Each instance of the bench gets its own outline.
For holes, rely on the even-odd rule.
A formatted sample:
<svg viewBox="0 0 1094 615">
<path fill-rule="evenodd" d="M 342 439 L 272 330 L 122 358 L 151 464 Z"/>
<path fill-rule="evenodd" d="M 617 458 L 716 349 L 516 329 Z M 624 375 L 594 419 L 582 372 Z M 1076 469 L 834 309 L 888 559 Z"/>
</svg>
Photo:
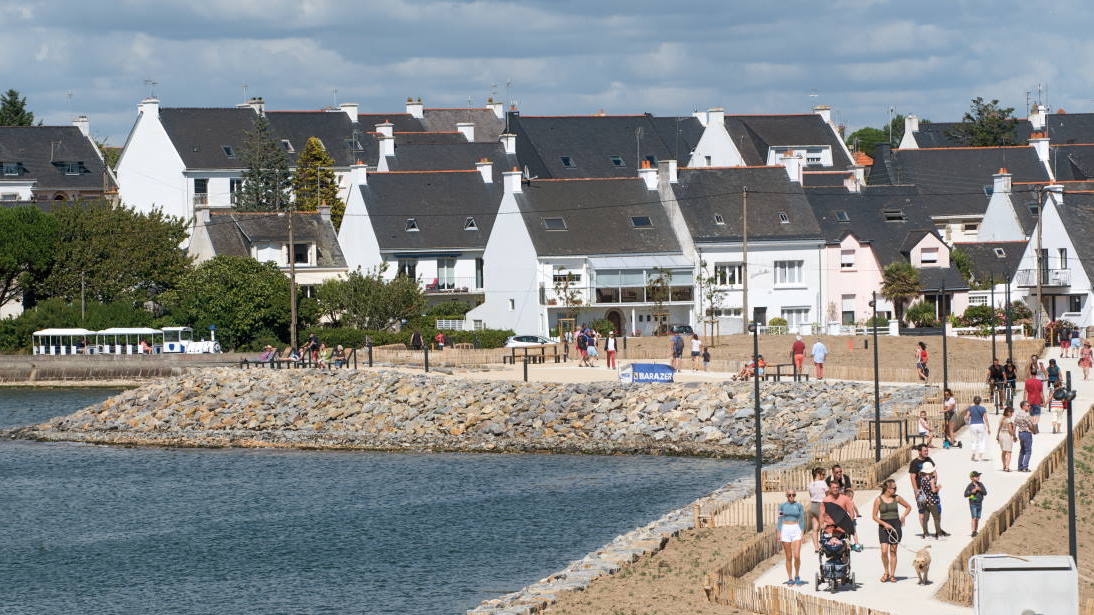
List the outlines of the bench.
<svg viewBox="0 0 1094 615">
<path fill-rule="evenodd" d="M 529 364 L 541 364 L 545 363 L 546 355 L 531 354 L 526 355 L 507 355 L 503 356 L 503 364 L 517 364 L 522 363 L 526 357 Z"/>
</svg>

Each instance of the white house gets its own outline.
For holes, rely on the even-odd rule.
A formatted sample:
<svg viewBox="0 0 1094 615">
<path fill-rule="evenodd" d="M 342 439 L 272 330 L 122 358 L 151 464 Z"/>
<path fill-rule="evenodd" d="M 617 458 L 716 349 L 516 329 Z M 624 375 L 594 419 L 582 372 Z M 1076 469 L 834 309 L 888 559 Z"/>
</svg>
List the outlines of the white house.
<svg viewBox="0 0 1094 615">
<path fill-rule="evenodd" d="M 726 115 L 722 107 L 694 113 L 704 127 L 703 133 L 688 162 L 688 167 L 752 166 L 779 165 L 786 156 L 800 157 L 806 167 L 848 169 L 853 166 L 853 158 L 831 118 L 831 108 L 827 106 L 816 106 L 813 114 L 762 115 Z"/>
<path fill-rule="evenodd" d="M 0 126 L 0 201 L 7 202 L 54 201 L 69 201 L 113 197 L 116 190 L 116 183 L 112 172 L 106 165 L 99 149 L 91 137 L 88 118 L 81 115 L 74 119 L 71 126 Z"/>
</svg>

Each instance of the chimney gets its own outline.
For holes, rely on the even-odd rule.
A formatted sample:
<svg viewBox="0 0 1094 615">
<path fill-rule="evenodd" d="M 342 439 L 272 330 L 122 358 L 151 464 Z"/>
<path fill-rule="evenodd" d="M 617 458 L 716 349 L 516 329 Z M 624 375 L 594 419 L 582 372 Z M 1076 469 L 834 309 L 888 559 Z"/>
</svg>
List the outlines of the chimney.
<svg viewBox="0 0 1094 615">
<path fill-rule="evenodd" d="M 461 122 L 456 124 L 456 130 L 464 136 L 468 142 L 474 142 L 475 127 L 474 123 L 468 122 Z"/>
<path fill-rule="evenodd" d="M 393 131 L 394 125 L 386 120 L 382 123 L 375 125 L 376 132 L 384 136 L 393 138 Z"/>
<path fill-rule="evenodd" d="M 1028 118 L 1032 128 L 1035 131 L 1039 131 L 1044 129 L 1046 125 L 1046 120 L 1047 108 L 1041 104 L 1034 104 L 1030 111 Z"/>
<path fill-rule="evenodd" d="M 697 110 L 692 112 L 692 116 L 696 118 L 704 128 L 707 126 L 707 112 Z"/>
<path fill-rule="evenodd" d="M 395 156 L 395 146 L 393 137 L 382 134 L 378 136 L 379 150 L 379 155 L 382 159 L 384 157 Z"/>
<path fill-rule="evenodd" d="M 504 148 L 505 153 L 515 155 L 516 153 L 516 135 L 510 133 L 500 134 L 500 141 Z"/>
<path fill-rule="evenodd" d="M 993 194 L 997 193 L 1002 194 L 1010 194 L 1012 186 L 1012 175 L 1008 172 L 1006 168 L 1000 168 L 997 173 L 993 175 Z"/>
<path fill-rule="evenodd" d="M 909 114 L 905 116 L 905 127 L 903 135 L 897 149 L 918 149 L 918 144 L 913 134 L 919 131 L 919 118 L 913 114 Z"/>
<path fill-rule="evenodd" d="M 908 114 L 905 118 L 905 134 L 912 132 L 918 132 L 920 129 L 918 116 L 914 114 Z"/>
<path fill-rule="evenodd" d="M 492 97 L 487 100 L 486 108 L 492 111 L 498 119 L 504 119 L 504 105 L 500 102 L 496 102 Z"/>
<path fill-rule="evenodd" d="M 331 222 L 331 207 L 324 202 L 317 207 L 318 212 L 322 220 L 326 222 Z"/>
<path fill-rule="evenodd" d="M 139 103 L 138 108 L 139 112 L 154 118 L 158 118 L 160 100 L 150 97 L 144 99 Z"/>
<path fill-rule="evenodd" d="M 658 173 L 656 168 L 653 168 L 649 161 L 643 160 L 640 165 L 638 172 L 639 177 L 644 181 L 648 190 L 656 190 L 658 182 Z"/>
<path fill-rule="evenodd" d="M 678 164 L 676 160 L 663 160 L 658 162 L 658 174 L 667 178 L 668 182 L 672 184 L 678 183 Z"/>
<path fill-rule="evenodd" d="M 484 183 L 492 183 L 492 162 L 486 158 L 481 158 L 476 164 L 476 168 L 482 176 Z"/>
<path fill-rule="evenodd" d="M 210 222 L 211 218 L 210 208 L 208 204 L 195 204 L 194 207 L 195 225 L 202 228 Z"/>
<path fill-rule="evenodd" d="M 339 106 L 341 110 L 345 112 L 349 118 L 351 122 L 356 124 L 358 122 L 359 104 L 357 103 L 341 103 Z"/>
<path fill-rule="evenodd" d="M 85 115 L 80 115 L 73 119 L 73 126 L 77 127 L 80 131 L 85 137 L 90 138 L 89 123 L 89 118 Z"/>
<path fill-rule="evenodd" d="M 1030 136 L 1029 143 L 1035 150 L 1039 160 L 1043 163 L 1048 163 L 1050 154 L 1050 140 L 1045 132 L 1033 132 Z"/>
<path fill-rule="evenodd" d="M 509 194 L 522 193 L 522 173 L 515 167 L 513 167 L 512 171 L 503 172 L 504 193 Z"/>
<path fill-rule="evenodd" d="M 409 97 L 408 96 L 406 104 L 406 113 L 417 119 L 422 119 L 424 116 L 423 111 L 424 107 L 420 97 L 416 101 Z"/>
<path fill-rule="evenodd" d="M 235 105 L 238 108 L 251 108 L 259 115 L 264 115 L 264 99 L 261 97 L 252 97 L 246 102 Z"/>
<path fill-rule="evenodd" d="M 718 124 L 724 122 L 724 108 L 720 107 L 716 107 L 708 109 L 707 114 L 707 125 Z"/>
<path fill-rule="evenodd" d="M 832 118 L 831 107 L 828 105 L 818 105 L 813 108 L 814 114 L 819 115 L 826 124 L 832 124 Z"/>
<path fill-rule="evenodd" d="M 358 159 L 350 168 L 350 184 L 353 186 L 367 185 L 367 166 Z"/>
<path fill-rule="evenodd" d="M 779 159 L 779 163 L 784 166 L 790 180 L 801 185 L 803 180 L 802 173 L 803 172 L 802 157 L 791 152 L 787 151 L 782 154 Z"/>
<path fill-rule="evenodd" d="M 865 166 L 863 165 L 857 164 L 853 166 L 853 177 L 856 187 L 855 192 L 859 192 L 866 186 L 866 179 Z"/>
</svg>

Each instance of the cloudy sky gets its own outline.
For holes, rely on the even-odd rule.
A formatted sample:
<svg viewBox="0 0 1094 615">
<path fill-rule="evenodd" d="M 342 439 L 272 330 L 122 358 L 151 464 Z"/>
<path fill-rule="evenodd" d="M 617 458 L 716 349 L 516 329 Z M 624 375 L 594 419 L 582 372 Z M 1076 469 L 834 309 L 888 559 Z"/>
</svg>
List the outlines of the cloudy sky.
<svg viewBox="0 0 1094 615">
<path fill-rule="evenodd" d="M 852 128 L 885 123 L 889 107 L 937 120 L 958 119 L 972 97 L 999 98 L 1023 117 L 1026 93 L 1045 83 L 1049 106 L 1075 112 L 1094 108 L 1094 40 L 1087 35 L 1092 21 L 1087 5 L 1076 0 L 1057 0 L 1050 5 L 1028 0 L 902 2 L 878 0 L 751 2 L 584 1 L 475 2 L 286 0 L 96 0 L 0 1 L 0 32 L 5 43 L 0 89 L 14 88 L 26 95 L 31 110 L 48 123 L 66 123 L 74 114 L 89 114 L 93 132 L 116 146 L 125 141 L 138 101 L 154 87 L 164 106 L 228 106 L 241 101 L 244 92 L 265 97 L 269 109 L 316 109 L 339 100 L 360 102 L 363 112 L 397 111 L 407 96 L 422 97 L 427 106 L 465 106 L 469 97 L 479 106 L 492 93 L 517 103 L 525 114 L 629 113 L 684 114 L 700 108 L 723 105 L 729 113 L 798 113 L 820 103 L 833 105 L 837 120 Z"/>
</svg>

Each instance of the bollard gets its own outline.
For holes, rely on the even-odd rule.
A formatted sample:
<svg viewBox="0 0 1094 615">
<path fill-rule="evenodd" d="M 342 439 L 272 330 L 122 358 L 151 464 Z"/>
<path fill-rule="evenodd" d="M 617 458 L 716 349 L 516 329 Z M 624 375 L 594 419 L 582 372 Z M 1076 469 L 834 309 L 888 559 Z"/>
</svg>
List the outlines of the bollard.
<svg viewBox="0 0 1094 615">
<path fill-rule="evenodd" d="M 524 382 L 528 382 L 528 357 L 525 355 L 523 363 L 523 378 Z"/>
<path fill-rule="evenodd" d="M 373 348 L 370 344 L 370 346 L 368 346 L 368 365 L 371 369 L 373 366 Z"/>
<path fill-rule="evenodd" d="M 424 371 L 428 373 L 429 371 L 429 350 L 428 345 L 423 345 L 424 359 Z"/>
</svg>

